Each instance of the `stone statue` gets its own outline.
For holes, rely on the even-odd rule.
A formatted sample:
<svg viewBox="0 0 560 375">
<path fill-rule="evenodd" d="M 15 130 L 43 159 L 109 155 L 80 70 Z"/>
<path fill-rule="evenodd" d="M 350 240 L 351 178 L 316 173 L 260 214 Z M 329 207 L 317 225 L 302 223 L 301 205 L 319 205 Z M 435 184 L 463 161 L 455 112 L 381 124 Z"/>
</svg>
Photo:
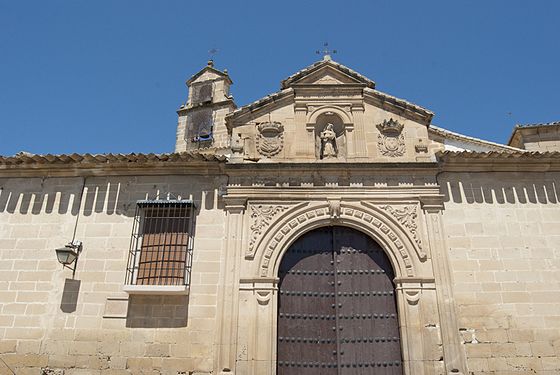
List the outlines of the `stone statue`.
<svg viewBox="0 0 560 375">
<path fill-rule="evenodd" d="M 336 134 L 333 128 L 333 124 L 329 123 L 325 127 L 325 129 L 320 133 L 321 145 L 321 159 L 328 158 L 337 157 L 338 152 L 336 142 Z"/>
</svg>

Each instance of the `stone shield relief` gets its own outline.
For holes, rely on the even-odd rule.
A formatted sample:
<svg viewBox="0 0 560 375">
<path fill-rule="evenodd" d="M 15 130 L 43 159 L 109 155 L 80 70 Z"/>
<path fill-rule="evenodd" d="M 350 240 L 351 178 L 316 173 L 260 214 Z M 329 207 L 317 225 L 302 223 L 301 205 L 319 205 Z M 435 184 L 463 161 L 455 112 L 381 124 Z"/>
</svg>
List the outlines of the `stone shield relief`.
<svg viewBox="0 0 560 375">
<path fill-rule="evenodd" d="M 258 153 L 266 157 L 271 157 L 278 154 L 283 149 L 284 137 L 283 131 L 284 129 L 283 125 L 279 122 L 266 122 L 257 124 L 256 148 Z"/>
<path fill-rule="evenodd" d="M 378 148 L 382 155 L 392 157 L 396 157 L 403 156 L 405 152 L 405 143 L 403 131 L 404 125 L 393 119 L 384 120 L 383 123 L 376 125 L 380 132 L 378 136 Z"/>
</svg>

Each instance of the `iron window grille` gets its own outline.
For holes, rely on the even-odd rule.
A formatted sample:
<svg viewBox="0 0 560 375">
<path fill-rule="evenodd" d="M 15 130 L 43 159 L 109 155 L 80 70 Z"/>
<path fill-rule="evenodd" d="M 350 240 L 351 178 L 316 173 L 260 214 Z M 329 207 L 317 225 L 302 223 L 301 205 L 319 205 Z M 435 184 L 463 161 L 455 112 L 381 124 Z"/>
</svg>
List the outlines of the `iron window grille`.
<svg viewBox="0 0 560 375">
<path fill-rule="evenodd" d="M 192 200 L 142 200 L 137 202 L 127 266 L 126 278 L 125 283 L 129 285 L 174 286 L 189 286 L 192 263 L 194 216 L 194 206 Z"/>
</svg>

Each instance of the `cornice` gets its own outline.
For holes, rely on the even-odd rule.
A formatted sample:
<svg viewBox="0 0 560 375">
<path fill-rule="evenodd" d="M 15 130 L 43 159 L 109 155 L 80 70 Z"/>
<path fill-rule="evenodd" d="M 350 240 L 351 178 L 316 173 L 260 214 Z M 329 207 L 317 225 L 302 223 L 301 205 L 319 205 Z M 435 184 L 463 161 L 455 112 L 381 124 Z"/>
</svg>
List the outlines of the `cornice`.
<svg viewBox="0 0 560 375">
<path fill-rule="evenodd" d="M 541 172 L 560 172 L 560 152 L 546 152 L 542 153 L 538 152 L 470 152 L 466 151 L 460 152 L 445 151 L 436 153 L 441 172 Z"/>
<path fill-rule="evenodd" d="M 438 163 L 434 162 L 357 162 L 350 161 L 346 162 L 318 162 L 314 160 L 309 162 L 289 162 L 245 163 L 229 163 L 225 165 L 225 171 L 230 173 L 259 170 L 260 171 L 269 171 L 279 173 L 283 172 L 292 173 L 297 171 L 301 171 L 305 172 L 310 171 L 363 171 L 369 174 L 380 170 L 387 171 L 393 170 L 396 173 L 401 173 L 405 171 L 425 171 L 428 173 L 438 171 Z"/>
</svg>

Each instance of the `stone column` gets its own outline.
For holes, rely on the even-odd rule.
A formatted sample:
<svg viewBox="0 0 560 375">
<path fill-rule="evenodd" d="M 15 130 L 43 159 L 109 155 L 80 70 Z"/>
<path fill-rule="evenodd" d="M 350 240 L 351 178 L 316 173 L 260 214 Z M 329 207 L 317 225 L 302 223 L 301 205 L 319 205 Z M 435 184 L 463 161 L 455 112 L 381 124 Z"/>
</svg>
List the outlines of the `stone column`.
<svg viewBox="0 0 560 375">
<path fill-rule="evenodd" d="M 444 208 L 442 195 L 424 196 L 420 197 L 422 208 L 425 213 L 426 224 L 430 249 L 436 288 L 436 294 L 441 331 L 445 368 L 445 372 L 449 375 L 466 373 L 466 361 L 464 351 L 460 344 L 461 339 L 458 328 L 455 305 L 453 297 L 452 275 L 449 264 L 448 249 L 443 232 L 442 215 L 442 211 Z"/>
<path fill-rule="evenodd" d="M 221 277 L 219 285 L 219 304 L 216 324 L 218 333 L 217 338 L 215 354 L 215 366 L 217 374 L 225 374 L 230 375 L 234 374 L 235 368 L 235 359 L 237 343 L 238 309 L 239 300 L 238 296 L 239 290 L 239 274 L 241 257 L 244 214 L 246 206 L 246 198 L 231 198 L 225 197 L 226 223 L 226 238 L 224 256 L 220 273 Z"/>
</svg>

